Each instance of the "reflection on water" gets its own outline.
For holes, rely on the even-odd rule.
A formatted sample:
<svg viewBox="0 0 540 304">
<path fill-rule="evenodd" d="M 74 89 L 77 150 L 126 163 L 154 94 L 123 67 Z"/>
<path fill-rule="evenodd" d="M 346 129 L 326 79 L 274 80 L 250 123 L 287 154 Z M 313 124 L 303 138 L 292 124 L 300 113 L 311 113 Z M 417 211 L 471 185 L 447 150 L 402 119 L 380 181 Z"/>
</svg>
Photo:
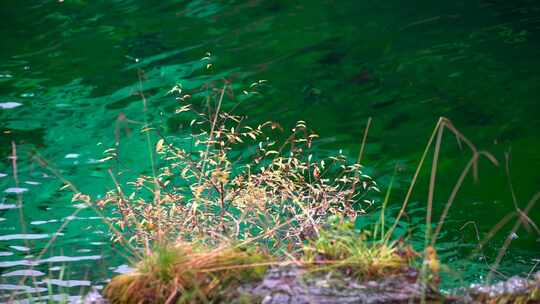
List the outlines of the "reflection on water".
<svg viewBox="0 0 540 304">
<path fill-rule="evenodd" d="M 439 116 L 449 117 L 479 148 L 490 150 L 502 162 L 506 151 L 512 150 L 511 175 L 515 185 L 518 204 L 522 209 L 540 185 L 540 139 L 537 131 L 540 126 L 539 48 L 540 8 L 534 1 L 417 1 L 414 6 L 400 1 L 259 1 L 230 2 L 171 0 L 156 2 L 125 0 L 97 3 L 90 1 L 2 2 L 0 12 L 5 24 L 0 30 L 4 48 L 0 48 L 0 244 L 0 290 L 39 291 L 44 287 L 17 286 L 18 276 L 3 276 L 18 271 L 43 271 L 51 282 L 59 279 L 52 264 L 65 266 L 65 279 L 100 285 L 127 261 L 113 253 L 107 229 L 89 207 L 72 216 L 77 209 L 63 183 L 30 159 L 37 152 L 82 191 L 96 198 L 112 186 L 107 169 L 122 173 L 121 182 L 134 175 L 151 171 L 143 137 L 137 136 L 138 123 L 119 124 L 122 118 L 136 122 L 143 120 L 143 106 L 137 93 L 141 87 L 147 97 L 148 121 L 160 125 L 164 135 L 179 135 L 181 118 L 171 113 L 178 102 L 166 93 L 179 82 L 188 93 L 206 82 L 219 87 L 229 82 L 234 96 L 241 96 L 241 90 L 257 79 L 269 80 L 263 95 L 236 108 L 238 113 L 250 115 L 251 121 L 279 120 L 286 129 L 299 119 L 306 120 L 323 138 L 318 147 L 324 150 L 341 150 L 355 156 L 367 117 L 373 117 L 365 158 L 368 172 L 385 183 L 398 161 L 401 173 L 396 184 L 402 190 L 410 178 L 417 159 Z M 481 237 L 514 207 L 504 170 L 481 162 L 479 183 L 466 182 L 456 201 L 440 243 L 442 256 L 460 272 L 459 276 L 471 281 L 481 278 L 486 260 L 467 265 L 463 259 L 478 243 L 477 229 Z M 440 212 L 450 190 L 467 158 L 451 137 L 445 138 L 436 194 L 436 212 Z M 540 254 L 538 235 L 520 229 L 504 262 L 503 273 L 514 274 L 529 271 Z M 499 237 L 484 248 L 488 260 L 495 256 L 511 228 L 503 227 Z M 114 165 L 102 162 L 104 150 L 116 146 L 120 159 Z M 17 176 L 13 175 L 12 142 L 17 144 Z M 34 260 L 54 235 L 57 239 L 42 258 Z M 410 221 L 420 223 L 425 215 L 422 211 L 409 213 Z M 198 60 L 211 51 L 213 68 L 205 70 L 206 62 Z M 423 204 L 425 193 L 422 183 L 413 199 Z M 539 205 L 531 211 L 532 220 L 540 221 Z M 138 74 L 142 69 L 144 82 L 138 83 Z M 227 96 L 225 108 L 233 102 Z M 57 234 L 67 219 L 71 221 Z"/>
<path fill-rule="evenodd" d="M 68 287 L 87 286 L 91 286 L 91 282 L 86 280 L 64 280 L 52 279 L 48 279 L 43 281 L 45 283 L 63 287 Z"/>
<path fill-rule="evenodd" d="M 4 102 L 0 103 L 0 109 L 10 109 L 15 108 L 22 105 L 22 104 L 15 102 Z"/>
<path fill-rule="evenodd" d="M 6 235 L 0 236 L 0 241 L 19 240 L 31 240 L 48 238 L 50 236 L 47 234 L 14 234 L 12 235 Z"/>
<path fill-rule="evenodd" d="M 10 267 L 18 265 L 31 266 L 36 266 L 42 264 L 50 263 L 57 262 L 55 263 L 64 262 L 70 262 L 90 260 L 98 260 L 102 258 L 100 255 L 95 255 L 93 256 L 79 256 L 75 257 L 65 256 L 56 256 L 45 259 L 39 260 L 21 260 L 9 262 L 0 262 L 0 267 Z"/>
<path fill-rule="evenodd" d="M 11 187 L 4 190 L 5 193 L 13 193 L 17 194 L 25 192 L 29 190 L 27 188 L 15 187 Z"/>
<path fill-rule="evenodd" d="M 26 286 L 22 285 L 4 284 L 0 284 L 0 290 L 9 291 L 23 291 L 27 293 L 37 293 L 47 291 L 47 288 L 43 288 Z"/>
<path fill-rule="evenodd" d="M 1 275 L 4 277 L 22 276 L 29 277 L 37 277 L 46 275 L 46 274 L 40 271 L 35 270 L 31 269 L 22 269 L 24 270 L 19 270 L 8 272 Z"/>
</svg>

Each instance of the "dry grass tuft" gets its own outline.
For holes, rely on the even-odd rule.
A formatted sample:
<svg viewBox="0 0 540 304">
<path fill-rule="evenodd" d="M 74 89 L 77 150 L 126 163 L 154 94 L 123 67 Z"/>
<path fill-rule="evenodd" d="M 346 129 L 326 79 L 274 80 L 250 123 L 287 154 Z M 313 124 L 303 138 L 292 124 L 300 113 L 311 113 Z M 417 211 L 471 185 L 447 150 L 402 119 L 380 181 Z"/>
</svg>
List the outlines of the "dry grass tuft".
<svg viewBox="0 0 540 304">
<path fill-rule="evenodd" d="M 204 303 L 212 301 L 222 300 L 226 295 L 223 291 L 231 292 L 241 283 L 257 281 L 265 272 L 267 268 L 263 262 L 267 262 L 269 258 L 252 248 L 246 250 L 231 246 L 214 249 L 190 244 L 180 244 L 172 247 L 162 247 L 152 251 L 137 265 L 134 272 L 115 276 L 105 289 L 104 294 L 111 303 Z"/>
</svg>

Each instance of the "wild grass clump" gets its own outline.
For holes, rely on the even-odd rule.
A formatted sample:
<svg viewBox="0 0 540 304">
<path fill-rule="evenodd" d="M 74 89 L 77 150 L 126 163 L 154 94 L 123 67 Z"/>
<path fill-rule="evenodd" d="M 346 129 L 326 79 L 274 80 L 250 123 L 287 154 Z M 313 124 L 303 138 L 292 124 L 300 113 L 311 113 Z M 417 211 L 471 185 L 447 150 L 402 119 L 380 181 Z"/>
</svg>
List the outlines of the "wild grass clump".
<svg viewBox="0 0 540 304">
<path fill-rule="evenodd" d="M 153 143 L 159 159 L 153 176 L 141 176 L 129 183 L 129 188 L 118 185 L 96 204 L 104 209 L 111 205 L 112 223 L 117 231 L 116 240 L 146 246 L 153 243 L 183 242 L 195 239 L 211 244 L 219 244 L 223 239 L 242 240 L 257 238 L 271 251 L 281 248 L 299 248 L 307 235 L 318 235 L 320 226 L 328 216 L 337 215 L 353 219 L 364 211 L 366 197 L 370 192 L 378 190 L 375 181 L 363 173 L 361 165 L 351 161 L 341 153 L 329 156 L 319 156 L 313 146 L 318 136 L 308 128 L 304 121 L 298 121 L 289 134 L 276 122 L 266 122 L 256 126 L 250 126 L 245 123 L 246 117 L 231 114 L 225 111 L 224 98 L 227 86 L 199 100 L 191 97 L 189 105 L 182 96 L 182 105 L 175 111 L 184 118 L 183 128 L 190 133 L 185 137 L 161 137 Z M 180 88 L 176 88 L 175 94 L 183 94 Z M 151 128 L 145 127 L 142 132 L 150 132 Z"/>
<path fill-rule="evenodd" d="M 268 257 L 252 248 L 243 249 L 239 247 L 230 246 L 211 249 L 205 246 L 185 243 L 167 247 L 160 247 L 148 253 L 136 266 L 133 272 L 116 276 L 111 281 L 104 291 L 106 298 L 113 303 L 202 303 L 215 302 L 221 300 L 242 283 L 257 281 L 265 273 Z"/>
<path fill-rule="evenodd" d="M 318 135 L 309 129 L 304 121 L 297 122 L 290 132 L 285 132 L 282 126 L 274 122 L 265 122 L 256 126 L 246 125 L 247 118 L 232 114 L 233 109 L 225 110 L 225 87 L 209 92 L 205 99 L 188 98 L 179 86 L 172 90 L 182 104 L 175 112 L 182 117 L 184 130 L 189 130 L 185 137 L 159 137 L 151 146 L 160 159 L 152 165 L 155 172 L 151 175 L 142 175 L 124 186 L 116 181 L 116 176 L 110 172 L 116 186 L 97 202 L 97 206 L 112 215 L 107 219 L 114 233 L 114 239 L 132 249 L 139 260 L 133 273 L 117 276 L 106 286 L 105 295 L 112 303 L 167 302 L 201 302 L 214 301 L 223 290 L 232 290 L 244 279 L 254 281 L 273 259 L 269 256 L 280 256 L 282 262 L 293 256 L 300 256 L 308 239 L 322 239 L 320 228 L 331 216 L 350 222 L 363 212 L 369 193 L 379 190 L 373 179 L 363 173 L 359 163 L 350 160 L 340 152 L 333 155 L 318 155 L 314 145 Z M 355 246 L 349 257 L 359 263 L 366 253 Z M 388 250 L 389 258 L 383 255 L 373 258 L 386 266 L 391 263 L 392 249 Z M 357 273 L 376 270 L 374 264 L 367 269 L 357 269 Z M 107 150 L 109 160 L 115 158 L 115 150 Z M 146 125 L 142 131 L 147 134 L 153 129 Z M 223 244 L 239 243 L 243 246 L 222 246 Z M 263 83 L 258 82 L 251 86 L 253 90 Z M 245 246 L 252 247 L 247 251 L 237 249 Z"/>
<path fill-rule="evenodd" d="M 303 259 L 308 265 L 315 266 L 315 271 L 325 271 L 336 269 L 348 275 L 356 278 L 362 280 L 379 278 L 388 275 L 406 272 L 413 263 L 420 256 L 409 246 L 407 246 L 401 242 L 385 242 L 381 240 L 374 239 L 371 233 L 367 231 L 358 231 L 353 227 L 353 223 L 349 222 L 340 223 L 334 220 L 334 223 L 323 228 L 319 237 L 308 241 L 304 248 Z"/>
</svg>

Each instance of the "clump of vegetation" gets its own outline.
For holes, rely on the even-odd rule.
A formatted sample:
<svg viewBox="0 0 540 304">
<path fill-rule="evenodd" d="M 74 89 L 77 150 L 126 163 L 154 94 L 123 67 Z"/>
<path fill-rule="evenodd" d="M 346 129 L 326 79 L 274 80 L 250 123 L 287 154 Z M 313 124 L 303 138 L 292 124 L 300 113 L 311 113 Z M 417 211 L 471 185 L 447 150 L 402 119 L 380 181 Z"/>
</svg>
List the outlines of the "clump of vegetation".
<svg viewBox="0 0 540 304">
<path fill-rule="evenodd" d="M 186 130 L 191 128 L 191 134 L 184 138 L 162 137 L 155 143 L 155 151 L 161 157 L 154 176 L 141 176 L 130 183 L 131 189 L 125 189 L 119 185 L 96 204 L 101 207 L 113 206 L 111 220 L 117 231 L 115 240 L 144 245 L 155 242 L 183 242 L 195 239 L 211 244 L 219 244 L 224 238 L 238 240 L 257 238 L 271 251 L 287 247 L 300 249 L 303 239 L 310 234 L 318 235 L 320 226 L 328 216 L 337 215 L 353 219 L 364 211 L 365 199 L 369 192 L 378 190 L 375 182 L 368 176 L 362 173 L 362 165 L 348 160 L 342 153 L 325 157 L 318 155 L 312 145 L 318 136 L 309 129 L 304 121 L 299 121 L 288 135 L 283 136 L 280 124 L 268 122 L 252 127 L 245 124 L 246 117 L 233 115 L 223 110 L 226 87 L 197 102 L 195 97 L 191 103 L 182 105 L 176 112 L 184 117 Z M 178 95 L 182 91 L 177 88 L 174 92 Z"/>
<path fill-rule="evenodd" d="M 343 223 L 336 222 L 324 228 L 318 238 L 308 241 L 304 248 L 304 261 L 308 264 L 316 266 L 316 271 L 327 271 L 333 269 L 337 269 L 348 275 L 362 280 L 379 278 L 388 275 L 402 273 L 408 271 L 410 266 L 416 261 L 419 256 L 411 247 L 397 241 L 391 242 L 386 242 L 383 240 L 374 240 L 370 232 L 356 230 L 351 222 L 345 222 Z"/>
<path fill-rule="evenodd" d="M 114 303 L 147 302 L 202 302 L 215 301 L 224 289 L 233 290 L 243 279 L 254 281 L 273 259 L 269 255 L 288 257 L 301 254 L 305 239 L 320 238 L 320 227 L 331 216 L 352 220 L 359 214 L 364 213 L 364 201 L 371 191 L 378 191 L 376 183 L 361 171 L 362 165 L 349 161 L 341 152 L 330 156 L 317 155 L 313 145 L 318 136 L 308 128 L 305 122 L 299 121 L 288 135 L 276 122 L 266 122 L 256 126 L 246 125 L 246 117 L 231 114 L 234 109 L 225 110 L 224 100 L 227 86 L 209 92 L 205 98 L 192 98 L 178 86 L 171 91 L 182 104 L 175 112 L 182 117 L 184 129 L 192 131 L 185 138 L 160 136 L 152 145 L 160 160 L 152 165 L 155 173 L 151 176 L 140 176 L 128 184 L 129 188 L 121 186 L 112 174 L 116 187 L 95 204 L 113 215 L 108 218 L 115 240 L 131 248 L 141 261 L 137 264 L 135 272 L 114 277 L 105 290 L 106 297 Z M 265 83 L 260 80 L 249 87 L 253 90 Z M 115 157 L 115 150 L 110 148 L 108 160 Z M 152 129 L 146 125 L 142 131 L 148 133 Z M 240 242 L 241 246 L 222 245 Z M 80 195 L 74 199 L 84 198 L 88 202 L 88 197 Z M 239 250 L 248 246 L 251 250 Z"/>
<path fill-rule="evenodd" d="M 353 221 L 360 214 L 365 213 L 364 208 L 370 193 L 378 190 L 376 183 L 362 172 L 362 165 L 352 162 L 340 152 L 333 155 L 318 155 L 313 147 L 318 135 L 311 131 L 304 121 L 299 121 L 288 134 L 276 122 L 266 122 L 256 126 L 246 125 L 246 117 L 231 114 L 233 109 L 225 110 L 224 99 L 227 87 L 211 91 L 204 99 L 191 98 L 179 86 L 170 91 L 183 103 L 176 111 L 177 115 L 182 115 L 185 129 L 192 131 L 184 138 L 160 136 L 153 146 L 160 160 L 152 165 L 155 169 L 153 176 L 141 176 L 129 183 L 129 188 L 121 186 L 112 175 L 117 186 L 95 204 L 112 215 L 108 220 L 114 233 L 114 240 L 123 243 L 129 248 L 144 248 L 143 252 L 133 249 L 141 261 L 137 264 L 135 272 L 114 277 L 104 292 L 109 300 L 118 303 L 141 302 L 201 302 L 214 301 L 221 290 L 235 286 L 244 278 L 255 279 L 271 260 L 270 254 L 285 259 L 305 253 L 307 258 L 295 261 L 299 263 L 314 264 L 305 244 L 317 239 L 315 246 L 320 250 L 329 235 L 320 228 L 330 217 L 339 218 L 340 222 Z M 350 239 L 349 260 L 356 264 L 355 274 L 377 272 L 375 268 L 387 269 L 403 261 L 391 246 L 362 248 L 353 244 L 358 239 Z M 246 252 L 223 244 L 239 243 L 253 248 Z M 328 266 L 342 257 L 329 255 L 325 257 Z M 249 87 L 253 90 L 265 83 L 260 81 Z M 112 149 L 107 151 L 110 160 L 116 155 Z M 378 255 L 367 261 L 363 259 L 374 254 Z M 145 126 L 142 132 L 149 132 L 152 128 Z"/>
<path fill-rule="evenodd" d="M 197 245 L 184 243 L 171 246 L 158 248 L 148 253 L 136 266 L 135 271 L 114 277 L 105 289 L 104 293 L 108 300 L 114 303 L 204 303 L 222 300 L 228 295 L 224 291 L 234 291 L 234 287 L 242 283 L 255 281 L 265 273 L 269 257 L 257 251 L 253 248 L 244 249 L 240 247 L 230 246 L 211 249 L 203 245 Z"/>
</svg>

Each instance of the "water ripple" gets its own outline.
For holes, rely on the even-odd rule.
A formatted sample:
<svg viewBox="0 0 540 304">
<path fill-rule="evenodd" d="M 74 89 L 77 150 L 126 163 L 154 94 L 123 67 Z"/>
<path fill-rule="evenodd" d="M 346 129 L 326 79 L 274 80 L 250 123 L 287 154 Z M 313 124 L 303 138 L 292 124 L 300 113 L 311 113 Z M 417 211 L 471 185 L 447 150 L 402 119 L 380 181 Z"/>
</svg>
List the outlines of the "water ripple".
<svg viewBox="0 0 540 304">
<path fill-rule="evenodd" d="M 41 260 L 40 263 L 59 262 L 70 262 L 86 260 L 98 260 L 102 258 L 102 256 L 100 255 L 93 255 L 91 256 L 59 256 L 51 257 L 47 259 Z"/>
<path fill-rule="evenodd" d="M 0 210 L 7 209 L 14 209 L 18 207 L 16 204 L 0 204 Z"/>
<path fill-rule="evenodd" d="M 13 193 L 17 194 L 27 192 L 28 190 L 27 188 L 17 187 L 11 187 L 4 190 L 5 193 Z"/>
<path fill-rule="evenodd" d="M 48 238 L 51 235 L 47 234 L 12 234 L 10 235 L 6 235 L 0 236 L 0 241 L 15 240 L 32 240 Z"/>
<path fill-rule="evenodd" d="M 35 270 L 29 269 L 25 269 L 23 270 L 18 270 L 2 274 L 2 277 L 25 276 L 32 277 L 42 276 L 46 274 L 45 273 Z"/>
<path fill-rule="evenodd" d="M 35 266 L 46 263 L 65 262 L 72 262 L 88 260 L 98 260 L 103 257 L 100 255 L 93 255 L 89 256 L 56 256 L 36 261 L 27 259 L 14 261 L 4 261 L 0 262 L 0 268 L 5 268 L 17 266 Z"/>
<path fill-rule="evenodd" d="M 12 109 L 18 107 L 22 105 L 21 103 L 13 102 L 2 102 L 4 103 L 0 103 L 0 109 Z"/>
<path fill-rule="evenodd" d="M 34 293 L 47 291 L 47 288 L 36 287 L 32 287 L 23 285 L 5 284 L 0 284 L 0 290 L 7 290 L 18 291 L 22 291 L 30 293 Z"/>
<path fill-rule="evenodd" d="M 91 282 L 87 280 L 69 280 L 51 279 L 47 279 L 42 281 L 54 285 L 64 287 L 68 287 L 87 286 L 91 286 Z"/>
</svg>

